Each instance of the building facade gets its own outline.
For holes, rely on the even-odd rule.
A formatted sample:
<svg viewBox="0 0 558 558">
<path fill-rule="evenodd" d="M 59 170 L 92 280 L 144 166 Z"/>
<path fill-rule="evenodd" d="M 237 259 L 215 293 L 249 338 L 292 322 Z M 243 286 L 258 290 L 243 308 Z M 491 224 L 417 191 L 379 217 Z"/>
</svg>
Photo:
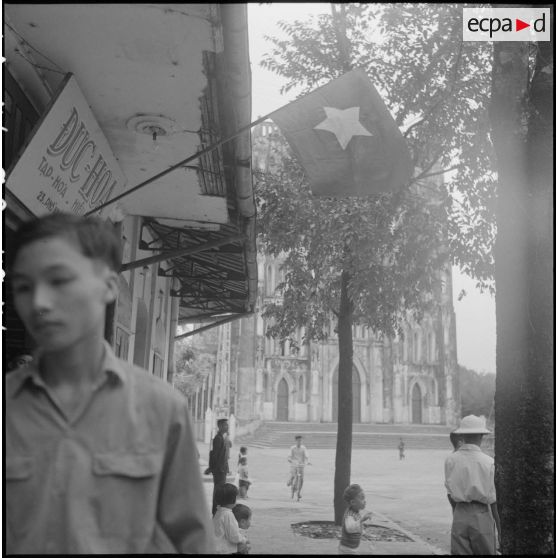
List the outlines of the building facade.
<svg viewBox="0 0 558 558">
<path fill-rule="evenodd" d="M 63 211 L 79 214 L 96 213 L 120 234 L 123 250 L 118 300 L 108 311 L 105 335 L 118 356 L 172 382 L 174 343 L 178 323 L 210 323 L 228 315 L 244 315 L 252 310 L 256 295 L 255 212 L 251 175 L 251 139 L 247 131 L 216 147 L 211 147 L 249 122 L 251 102 L 246 5 L 192 4 L 50 4 L 40 5 L 10 4 L 4 14 L 5 57 L 3 90 L 4 110 L 3 166 L 6 171 L 4 225 L 6 252 L 10 250 L 19 225 L 37 216 Z M 4 293 L 4 354 L 7 360 L 35 349 L 14 310 L 8 272 Z M 130 194 L 105 210 L 100 206 L 112 203 L 123 190 Z M 200 154 L 187 165 L 180 162 L 191 154 Z"/>
<path fill-rule="evenodd" d="M 453 425 L 458 414 L 458 396 L 455 321 L 452 299 L 451 270 L 447 268 L 443 273 L 438 316 L 426 314 L 419 325 L 410 319 L 405 325 L 403 339 L 374 335 L 365 325 L 353 325 L 353 358 L 352 381 L 354 422 L 371 423 L 432 424 Z M 265 420 L 315 422 L 337 422 L 337 397 L 339 354 L 335 323 L 331 323 L 328 341 L 302 344 L 302 331 L 298 332 L 299 342 L 296 348 L 265 335 L 267 324 L 261 313 L 266 304 L 275 300 L 275 287 L 281 280 L 281 260 L 263 256 L 259 262 L 259 282 L 258 311 L 254 317 L 240 319 L 231 335 L 231 374 L 235 381 L 234 414 L 241 420 L 259 418 Z"/>
</svg>

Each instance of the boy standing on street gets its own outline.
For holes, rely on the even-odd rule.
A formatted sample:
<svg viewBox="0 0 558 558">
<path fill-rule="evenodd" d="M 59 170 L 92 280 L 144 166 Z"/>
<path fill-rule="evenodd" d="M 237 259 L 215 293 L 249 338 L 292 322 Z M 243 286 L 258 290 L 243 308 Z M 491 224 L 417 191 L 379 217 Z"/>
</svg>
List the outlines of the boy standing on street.
<svg viewBox="0 0 558 558">
<path fill-rule="evenodd" d="M 462 435 L 463 444 L 445 459 L 445 483 L 450 501 L 455 503 L 451 533 L 451 555 L 469 555 L 474 554 L 497 555 L 495 526 L 500 537 L 500 522 L 497 508 L 494 478 L 494 459 L 481 451 L 482 436 L 491 432 L 486 427 L 484 417 L 470 415 L 463 418 L 458 429 L 454 431 L 456 435 Z"/>
<path fill-rule="evenodd" d="M 359 484 L 351 484 L 345 490 L 343 494 L 343 498 L 347 505 L 342 521 L 342 528 L 341 537 L 338 548 L 338 554 L 359 554 L 359 550 L 363 529 L 362 524 L 371 517 L 371 511 L 361 515 L 362 510 L 366 508 L 366 500 L 364 492 Z"/>
<path fill-rule="evenodd" d="M 225 483 L 215 487 L 217 508 L 212 520 L 216 542 L 216 554 L 248 553 L 249 549 L 249 544 L 246 536 L 242 533 L 238 522 L 233 512 L 238 494 L 238 490 L 236 486 L 230 483 Z"/>
<path fill-rule="evenodd" d="M 399 453 L 399 459 L 401 460 L 405 458 L 405 446 L 404 442 L 402 438 L 401 437 L 398 445 Z"/>
<path fill-rule="evenodd" d="M 185 398 L 162 380 L 116 357 L 104 337 L 106 306 L 115 301 L 121 259 L 120 242 L 110 226 L 97 219 L 58 213 L 25 223 L 18 232 L 10 253 L 15 309 L 38 347 L 31 363 L 7 375 L 5 387 L 6 547 L 7 554 L 150 553 L 156 552 L 207 553 L 212 551 L 211 526 L 196 454 L 196 445 Z"/>
<path fill-rule="evenodd" d="M 238 524 L 240 533 L 247 539 L 245 543 L 239 543 L 237 551 L 237 554 L 248 554 L 250 550 L 250 543 L 247 537 L 247 531 L 250 527 L 251 523 L 252 513 L 251 509 L 247 506 L 243 504 L 236 504 L 232 509 L 233 514 Z"/>
<path fill-rule="evenodd" d="M 247 498 L 247 492 L 249 488 L 252 483 L 249 476 L 247 462 L 247 458 L 243 456 L 240 460 L 240 464 L 238 468 L 239 484 L 239 496 L 243 499 Z"/>
</svg>

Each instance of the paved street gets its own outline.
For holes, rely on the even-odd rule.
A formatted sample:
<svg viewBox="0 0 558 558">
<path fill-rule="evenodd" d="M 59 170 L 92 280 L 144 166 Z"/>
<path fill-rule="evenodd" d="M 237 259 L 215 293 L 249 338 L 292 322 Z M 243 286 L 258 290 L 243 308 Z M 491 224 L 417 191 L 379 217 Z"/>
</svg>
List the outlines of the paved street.
<svg viewBox="0 0 558 558">
<path fill-rule="evenodd" d="M 384 517 L 391 520 L 408 532 L 415 535 L 442 553 L 449 553 L 449 534 L 451 522 L 451 509 L 447 500 L 443 484 L 443 463 L 450 450 L 406 450 L 406 459 L 399 461 L 398 452 L 395 448 L 391 450 L 354 450 L 352 458 L 352 481 L 361 484 L 365 490 L 367 498 L 367 509 L 378 513 L 378 523 L 382 523 Z M 250 475 L 255 479 L 246 503 L 254 509 L 253 525 L 250 531 L 253 553 L 281 553 L 281 543 L 293 537 L 289 524 L 306 521 L 333 520 L 333 484 L 335 451 L 331 449 L 312 450 L 311 441 L 306 439 L 312 465 L 307 468 L 302 503 L 292 502 L 286 483 L 288 472 L 287 449 L 249 448 L 248 453 Z M 319 541 L 296 536 L 299 553 L 336 553 L 336 541 Z M 401 553 L 394 549 L 394 542 L 386 552 L 392 554 L 419 553 L 401 548 Z M 202 462 L 206 461 L 208 452 L 207 445 L 199 443 Z M 231 468 L 235 465 L 239 444 L 235 443 L 231 455 Z M 209 500 L 212 492 L 212 482 L 205 483 Z"/>
</svg>

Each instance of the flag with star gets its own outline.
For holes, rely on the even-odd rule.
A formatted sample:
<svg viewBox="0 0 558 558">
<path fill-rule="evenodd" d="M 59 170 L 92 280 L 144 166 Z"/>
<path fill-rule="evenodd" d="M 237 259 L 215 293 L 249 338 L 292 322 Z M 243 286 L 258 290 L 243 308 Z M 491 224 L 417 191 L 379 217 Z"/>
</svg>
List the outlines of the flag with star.
<svg viewBox="0 0 558 558">
<path fill-rule="evenodd" d="M 413 172 L 413 163 L 405 140 L 379 94 L 363 70 L 357 69 L 349 72 L 271 114 L 270 118 L 278 125 L 306 172 L 314 195 L 336 197 L 373 195 L 378 193 L 396 191 L 409 182 Z"/>
</svg>

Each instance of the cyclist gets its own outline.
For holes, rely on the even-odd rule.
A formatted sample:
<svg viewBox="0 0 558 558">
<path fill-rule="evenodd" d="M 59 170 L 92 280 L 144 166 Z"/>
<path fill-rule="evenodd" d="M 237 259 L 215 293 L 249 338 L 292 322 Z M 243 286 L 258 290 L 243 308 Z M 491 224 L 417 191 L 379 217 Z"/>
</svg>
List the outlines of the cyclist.
<svg viewBox="0 0 558 558">
<path fill-rule="evenodd" d="M 304 470 L 305 466 L 309 461 L 308 453 L 306 447 L 302 443 L 302 435 L 295 435 L 296 444 L 290 448 L 290 453 L 288 457 L 288 460 L 291 465 L 290 468 L 290 477 L 287 486 L 291 486 L 295 481 L 298 470 L 299 480 L 297 490 L 297 497 L 300 501 L 302 488 L 304 477 Z M 293 490 L 293 496 L 294 494 L 294 488 Z"/>
</svg>

